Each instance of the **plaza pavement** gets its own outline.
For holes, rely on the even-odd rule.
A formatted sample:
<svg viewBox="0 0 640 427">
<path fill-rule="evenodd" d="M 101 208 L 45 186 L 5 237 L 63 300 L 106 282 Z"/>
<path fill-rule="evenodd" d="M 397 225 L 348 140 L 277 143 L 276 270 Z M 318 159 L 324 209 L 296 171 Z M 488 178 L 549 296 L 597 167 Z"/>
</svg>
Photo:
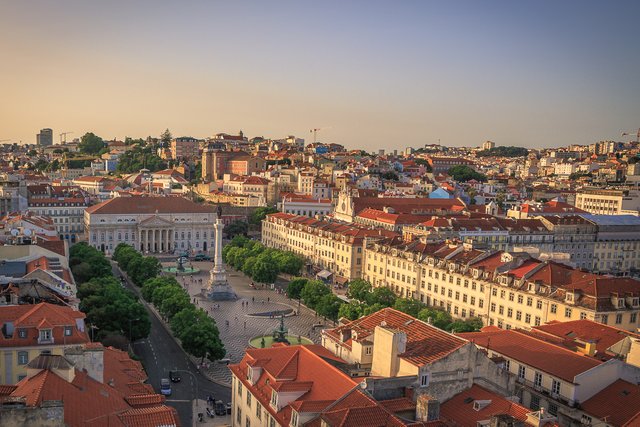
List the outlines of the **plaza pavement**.
<svg viewBox="0 0 640 427">
<path fill-rule="evenodd" d="M 230 363 L 236 363 L 240 361 L 249 345 L 248 341 L 255 336 L 264 334 L 269 335 L 280 326 L 280 318 L 260 317 L 252 316 L 252 314 L 286 309 L 291 309 L 299 313 L 285 318 L 285 326 L 291 335 L 300 335 L 306 337 L 319 344 L 321 327 L 313 328 L 314 324 L 322 323 L 326 327 L 332 327 L 333 323 L 325 320 L 303 305 L 299 309 L 298 300 L 289 300 L 284 292 L 279 293 L 274 290 L 264 289 L 260 286 L 256 290 L 250 287 L 252 281 L 241 272 L 235 271 L 227 267 L 228 280 L 238 296 L 237 301 L 208 301 L 202 294 L 202 288 L 206 286 L 213 262 L 193 262 L 193 265 L 201 270 L 198 274 L 177 277 L 179 283 L 184 286 L 197 306 L 205 309 L 216 322 L 227 353 L 225 357 L 230 359 Z M 231 386 L 231 374 L 225 363 L 215 362 L 207 366 L 200 367 L 200 371 L 213 381 Z M 279 280 L 278 285 L 283 288 L 287 284 Z M 176 263 L 163 263 L 163 266 L 172 266 Z"/>
</svg>

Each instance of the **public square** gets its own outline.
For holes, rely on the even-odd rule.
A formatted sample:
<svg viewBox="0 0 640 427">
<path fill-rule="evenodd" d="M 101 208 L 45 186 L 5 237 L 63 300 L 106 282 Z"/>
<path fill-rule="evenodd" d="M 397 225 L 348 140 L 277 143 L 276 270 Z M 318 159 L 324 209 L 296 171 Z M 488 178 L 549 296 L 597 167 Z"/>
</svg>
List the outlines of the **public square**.
<svg viewBox="0 0 640 427">
<path fill-rule="evenodd" d="M 226 357 L 230 363 L 236 363 L 242 358 L 251 338 L 260 335 L 269 335 L 280 326 L 280 317 L 256 316 L 255 314 L 289 309 L 298 314 L 285 317 L 284 323 L 290 335 L 298 335 L 309 338 L 316 343 L 320 344 L 320 331 L 325 327 L 333 326 L 333 323 L 315 315 L 314 311 L 300 305 L 297 300 L 290 300 L 285 293 L 287 282 L 280 279 L 276 282 L 275 290 L 257 283 L 255 289 L 251 287 L 252 280 L 241 272 L 235 271 L 226 266 L 229 282 L 238 296 L 236 301 L 209 301 L 202 293 L 202 288 L 206 287 L 213 262 L 192 262 L 193 266 L 201 270 L 195 275 L 177 276 L 178 281 L 188 291 L 196 305 L 205 309 L 216 322 L 226 350 Z M 231 384 L 231 375 L 225 363 L 214 362 L 208 366 L 202 367 L 201 371 L 214 381 L 227 385 Z M 163 262 L 163 266 L 173 266 L 175 262 Z M 313 327 L 322 323 L 323 327 Z"/>
</svg>

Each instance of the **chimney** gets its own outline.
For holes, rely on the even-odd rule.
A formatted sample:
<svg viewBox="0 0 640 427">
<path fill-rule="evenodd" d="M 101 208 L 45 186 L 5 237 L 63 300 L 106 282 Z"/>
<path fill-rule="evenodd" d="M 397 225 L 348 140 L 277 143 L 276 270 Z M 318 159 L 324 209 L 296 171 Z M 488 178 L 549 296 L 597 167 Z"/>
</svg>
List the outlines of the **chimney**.
<svg viewBox="0 0 640 427">
<path fill-rule="evenodd" d="M 345 328 L 341 330 L 340 335 L 340 339 L 343 343 L 344 342 L 348 341 L 351 337 L 351 332 L 352 332 L 350 328 Z"/>
<path fill-rule="evenodd" d="M 416 412 L 415 416 L 417 421 L 430 422 L 439 420 L 439 416 L 440 404 L 438 400 L 434 398 L 427 394 L 421 394 L 417 396 L 416 405 Z"/>
<path fill-rule="evenodd" d="M 375 327 L 373 340 L 378 351 L 374 351 L 371 370 L 372 375 L 387 377 L 393 377 L 397 376 L 399 368 L 399 355 L 405 352 L 406 348 L 407 337 L 405 332 L 386 327 L 386 325 L 381 325 Z"/>
</svg>

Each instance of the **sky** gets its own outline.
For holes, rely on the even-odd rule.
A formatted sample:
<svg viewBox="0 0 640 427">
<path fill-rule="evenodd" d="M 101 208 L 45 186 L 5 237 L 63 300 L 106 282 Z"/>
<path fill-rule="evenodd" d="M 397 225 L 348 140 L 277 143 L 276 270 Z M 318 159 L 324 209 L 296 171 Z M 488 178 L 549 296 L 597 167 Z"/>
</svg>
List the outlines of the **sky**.
<svg viewBox="0 0 640 427">
<path fill-rule="evenodd" d="M 0 0 L 0 139 L 33 143 L 40 128 L 53 128 L 56 143 L 60 132 L 71 132 L 69 139 L 91 131 L 106 139 L 157 136 L 167 127 L 176 136 L 208 137 L 221 132 L 278 139 L 292 134 L 312 142 L 311 128 L 320 128 L 318 140 L 368 150 L 414 148 L 434 143 L 452 146 L 478 146 L 484 141 L 534 148 L 586 144 L 605 139 L 625 140 L 620 133 L 640 128 L 640 1 L 572 1 L 568 0 L 506 1 L 374 1 L 184 1 Z"/>
</svg>

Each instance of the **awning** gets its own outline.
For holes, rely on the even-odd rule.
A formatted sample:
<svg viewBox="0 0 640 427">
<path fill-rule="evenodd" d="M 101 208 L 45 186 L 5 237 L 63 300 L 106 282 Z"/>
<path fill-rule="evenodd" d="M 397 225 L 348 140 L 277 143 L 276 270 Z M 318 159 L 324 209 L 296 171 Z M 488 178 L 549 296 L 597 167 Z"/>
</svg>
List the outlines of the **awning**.
<svg viewBox="0 0 640 427">
<path fill-rule="evenodd" d="M 341 276 L 336 276 L 334 280 L 337 284 L 343 285 L 349 281 L 350 280 L 346 278 Z"/>
<path fill-rule="evenodd" d="M 315 275 L 323 279 L 328 279 L 333 273 L 327 270 L 323 270 L 319 272 Z"/>
</svg>

